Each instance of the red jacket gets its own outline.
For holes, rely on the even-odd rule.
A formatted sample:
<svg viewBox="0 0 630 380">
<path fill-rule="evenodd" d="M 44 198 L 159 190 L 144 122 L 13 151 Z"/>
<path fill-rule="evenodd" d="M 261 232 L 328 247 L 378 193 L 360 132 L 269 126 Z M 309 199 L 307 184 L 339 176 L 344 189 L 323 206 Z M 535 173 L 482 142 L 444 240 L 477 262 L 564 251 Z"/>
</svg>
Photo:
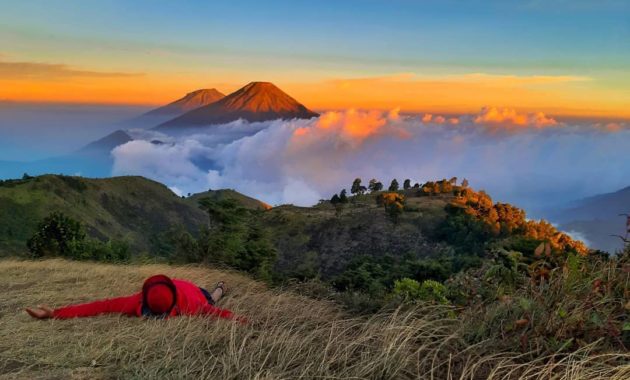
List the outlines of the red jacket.
<svg viewBox="0 0 630 380">
<path fill-rule="evenodd" d="M 120 313 L 125 315 L 138 317 L 142 316 L 142 291 L 129 296 L 108 299 L 82 304 L 71 305 L 54 310 L 53 317 L 59 319 L 63 319 L 79 317 L 87 317 L 107 313 Z M 177 300 L 176 305 L 168 316 L 187 315 L 207 315 L 227 319 L 235 319 L 234 313 L 226 309 L 221 309 L 209 304 L 199 287 L 189 281 L 174 279 L 172 280 L 177 290 Z"/>
</svg>

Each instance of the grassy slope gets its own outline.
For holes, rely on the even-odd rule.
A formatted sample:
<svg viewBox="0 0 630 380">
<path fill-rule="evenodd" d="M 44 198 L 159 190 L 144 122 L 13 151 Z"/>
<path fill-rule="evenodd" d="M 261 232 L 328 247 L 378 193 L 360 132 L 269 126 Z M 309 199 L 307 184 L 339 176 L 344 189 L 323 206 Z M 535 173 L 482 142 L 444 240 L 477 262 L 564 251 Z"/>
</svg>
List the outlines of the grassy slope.
<svg viewBox="0 0 630 380">
<path fill-rule="evenodd" d="M 216 201 L 220 201 L 224 199 L 233 199 L 239 202 L 245 208 L 257 210 L 263 210 L 270 209 L 271 206 L 259 200 L 250 197 L 231 189 L 222 189 L 218 190 L 212 190 L 192 195 L 185 199 L 192 204 L 197 205 L 200 199 L 205 198 L 209 198 Z"/>
<path fill-rule="evenodd" d="M 185 378 L 231 379 L 360 378 L 451 378 L 606 379 L 627 379 L 630 374 L 630 355 L 581 352 L 567 356 L 541 357 L 494 351 L 490 344 L 465 345 L 460 337 L 464 327 L 458 321 L 445 318 L 443 310 L 435 306 L 374 316 L 368 319 L 351 317 L 329 302 L 312 300 L 287 292 L 269 290 L 262 285 L 238 274 L 195 266 L 136 265 L 122 266 L 54 260 L 38 261 L 5 260 L 0 260 L 0 348 L 0 378 Z M 44 303 L 54 306 L 101 297 L 109 297 L 137 291 L 146 276 L 162 273 L 208 286 L 222 278 L 231 285 L 231 294 L 220 303 L 251 320 L 247 327 L 226 321 L 216 321 L 199 318 L 179 318 L 155 321 L 109 315 L 87 319 L 35 321 L 22 312 L 24 307 Z"/>
<path fill-rule="evenodd" d="M 149 250 L 151 238 L 175 225 L 182 225 L 191 230 L 196 230 L 198 226 L 207 220 L 205 213 L 198 208 L 178 197 L 162 184 L 140 177 L 120 177 L 101 179 L 47 175 L 0 186 L 0 247 L 14 251 L 25 250 L 24 242 L 34 233 L 39 221 L 53 211 L 60 211 L 84 223 L 90 235 L 103 239 L 111 238 L 128 240 L 137 250 Z"/>
<path fill-rule="evenodd" d="M 417 256 L 430 257 L 440 254 L 444 247 L 425 238 L 445 216 L 444 207 L 450 196 L 414 197 L 415 189 L 407 193 L 407 206 L 413 210 L 405 213 L 396 227 L 375 202 L 375 194 L 353 197 L 339 214 L 328 202 L 312 207 L 281 206 L 269 209 L 267 204 L 232 190 L 219 190 L 200 193 L 184 199 L 177 197 L 162 184 L 139 177 L 120 177 L 101 179 L 47 175 L 29 180 L 0 185 L 0 247 L 7 251 L 24 252 L 26 240 L 35 232 L 37 224 L 52 211 L 61 211 L 84 223 L 91 236 L 103 239 L 124 239 L 131 243 L 134 252 L 154 251 L 156 236 L 180 224 L 193 233 L 207 221 L 207 216 L 198 206 L 199 198 L 208 197 L 218 200 L 229 198 L 235 199 L 247 208 L 265 211 L 260 215 L 263 224 L 270 228 L 270 236 L 280 252 L 276 267 L 281 272 L 294 275 L 319 273 L 325 277 L 338 274 L 352 258 L 358 255 L 374 255 L 391 254 L 399 256 L 411 252 Z"/>
</svg>

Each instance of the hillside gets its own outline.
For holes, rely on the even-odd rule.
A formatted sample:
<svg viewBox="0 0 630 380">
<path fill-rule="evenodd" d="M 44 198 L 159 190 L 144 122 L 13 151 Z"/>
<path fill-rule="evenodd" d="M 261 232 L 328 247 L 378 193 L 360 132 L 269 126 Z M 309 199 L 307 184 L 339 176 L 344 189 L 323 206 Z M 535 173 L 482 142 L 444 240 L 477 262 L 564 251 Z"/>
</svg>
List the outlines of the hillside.
<svg viewBox="0 0 630 380">
<path fill-rule="evenodd" d="M 279 119 L 292 119 L 297 118 L 306 119 L 318 116 L 318 114 L 310 110 L 274 85 L 268 82 L 252 82 L 233 93 L 213 103 L 188 112 L 156 127 L 157 130 L 174 130 L 178 128 L 195 127 L 228 123 L 239 119 L 243 119 L 250 122 L 256 122 Z"/>
<path fill-rule="evenodd" d="M 8 379 L 49 378 L 111 379 L 116 378 L 283 379 L 307 378 L 406 379 L 431 378 L 504 379 L 626 379 L 630 371 L 628 353 L 587 350 L 573 354 L 560 352 L 548 355 L 500 349 L 501 337 L 476 343 L 468 343 L 466 337 L 472 333 L 471 321 L 487 318 L 484 314 L 475 314 L 475 319 L 447 317 L 445 308 L 428 305 L 382 313 L 368 318 L 349 315 L 332 302 L 315 300 L 284 290 L 270 290 L 262 284 L 235 273 L 197 266 L 135 265 L 112 265 L 51 260 L 32 261 L 0 260 L 0 317 L 3 327 L 0 331 L 0 377 Z M 242 326 L 226 321 L 217 321 L 200 318 L 175 318 L 167 320 L 146 320 L 109 315 L 85 319 L 36 321 L 27 316 L 23 308 L 39 304 L 54 306 L 128 294 L 138 291 L 144 278 L 157 273 L 187 279 L 208 287 L 220 279 L 226 280 L 232 290 L 219 304 L 249 318 L 249 324 Z"/>
<path fill-rule="evenodd" d="M 257 210 L 267 210 L 272 208 L 271 206 L 259 200 L 247 196 L 232 189 L 222 189 L 218 190 L 211 190 L 204 192 L 195 194 L 185 199 L 195 207 L 202 198 L 209 198 L 215 201 L 220 201 L 226 199 L 232 199 L 236 201 L 244 207 L 248 209 Z"/>
<path fill-rule="evenodd" d="M 401 267 L 386 272 L 418 279 L 426 278 L 445 280 L 449 274 L 478 264 L 491 247 L 513 249 L 530 256 L 541 241 L 550 241 L 558 252 L 571 251 L 571 240 L 543 223 L 527 222 L 521 210 L 496 204 L 496 210 L 505 220 L 493 221 L 489 226 L 482 216 L 463 215 L 452 205 L 465 200 L 448 182 L 440 181 L 444 186 L 449 185 L 449 191 L 426 195 L 420 188 L 397 192 L 406 199 L 395 221 L 377 200 L 385 193 L 379 191 L 351 197 L 341 208 L 325 201 L 313 207 L 280 206 L 272 208 L 262 202 L 232 190 L 210 191 L 181 199 L 161 184 L 139 177 L 122 177 L 106 179 L 90 179 L 62 176 L 44 176 L 24 181 L 11 181 L 0 186 L 0 200 L 3 212 L 0 222 L 0 245 L 23 251 L 27 239 L 32 236 L 39 221 L 53 211 L 60 211 L 85 225 L 90 236 L 103 240 L 114 239 L 128 241 L 135 249 L 157 256 L 213 259 L 229 240 L 240 248 L 255 236 L 264 247 L 268 242 L 275 251 L 272 272 L 278 279 L 320 277 L 330 281 L 347 281 L 340 278 L 356 270 L 374 277 L 381 291 L 391 286 L 396 277 L 381 277 L 376 269 L 365 270 L 364 265 L 376 268 L 393 264 Z M 199 208 L 200 198 L 209 198 L 217 204 L 231 199 L 246 210 L 264 210 L 264 212 L 238 216 L 225 231 L 207 231 L 204 236 L 217 237 L 213 249 L 207 248 L 207 242 L 199 242 L 193 247 L 180 244 L 195 237 L 202 228 L 208 229 L 208 214 Z M 467 190 L 473 205 L 480 196 L 485 211 L 493 201 L 487 196 Z M 222 211 L 220 206 L 216 215 L 236 215 L 237 211 L 229 208 Z M 506 225 L 495 232 L 494 224 Z M 189 237 L 179 235 L 183 231 L 193 235 Z M 530 238 L 523 235 L 530 230 Z M 210 221 L 215 228 L 220 225 Z"/>
<path fill-rule="evenodd" d="M 572 202 L 572 206 L 562 210 L 549 213 L 549 219 L 558 224 L 561 229 L 579 233 L 590 243 L 592 247 L 610 252 L 615 252 L 623 248 L 622 241 L 617 237 L 610 235 L 625 235 L 626 217 L 618 214 L 630 213 L 630 186 L 618 191 L 599 195 Z"/>
<path fill-rule="evenodd" d="M 434 259 L 440 258 L 448 248 L 447 244 L 434 237 L 436 229 L 446 218 L 445 206 L 454 198 L 449 195 L 430 197 L 422 197 L 408 196 L 407 207 L 410 211 L 403 214 L 397 224 L 393 224 L 381 206 L 377 206 L 376 199 L 378 193 L 354 196 L 351 201 L 339 212 L 328 202 L 312 207 L 299 207 L 288 205 L 275 207 L 262 215 L 263 223 L 272 231 L 270 235 L 280 253 L 276 266 L 277 270 L 290 276 L 305 277 L 322 276 L 329 279 L 339 274 L 356 258 L 366 256 L 377 258 L 383 258 L 387 255 L 398 257 L 409 255 L 419 258 Z M 415 190 L 408 193 L 412 196 Z"/>
<path fill-rule="evenodd" d="M 46 216 L 54 211 L 60 211 L 84 224 L 90 236 L 101 239 L 122 239 L 128 241 L 136 250 L 145 251 L 151 250 L 154 240 L 169 229 L 180 225 L 193 232 L 208 219 L 206 214 L 198 208 L 178 197 L 162 184 L 140 177 L 119 177 L 104 179 L 91 179 L 79 177 L 45 175 L 25 180 L 17 180 L 0 183 L 0 247 L 15 250 L 24 250 L 26 241 L 35 231 L 38 223 Z"/>
</svg>

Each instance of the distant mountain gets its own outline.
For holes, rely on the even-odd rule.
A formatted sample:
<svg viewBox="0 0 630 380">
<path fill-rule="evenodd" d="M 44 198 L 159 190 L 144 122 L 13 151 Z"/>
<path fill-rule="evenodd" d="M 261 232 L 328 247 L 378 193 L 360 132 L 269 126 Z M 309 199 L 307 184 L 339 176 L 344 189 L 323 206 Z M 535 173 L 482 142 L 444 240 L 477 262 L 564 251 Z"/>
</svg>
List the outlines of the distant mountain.
<svg viewBox="0 0 630 380">
<path fill-rule="evenodd" d="M 183 97 L 168 104 L 152 110 L 130 121 L 128 127 L 151 127 L 175 118 L 195 109 L 216 102 L 226 96 L 214 88 L 211 89 L 201 89 L 188 93 Z"/>
<path fill-rule="evenodd" d="M 191 92 L 182 98 L 166 105 L 145 113 L 144 116 L 151 116 L 164 115 L 172 117 L 178 116 L 195 109 L 215 102 L 225 97 L 225 95 L 213 88 L 211 89 L 202 89 Z"/>
<path fill-rule="evenodd" d="M 155 129 L 162 130 L 190 127 L 195 127 L 226 123 L 241 119 L 251 122 L 256 122 L 279 119 L 292 119 L 296 118 L 305 119 L 319 116 L 318 114 L 308 109 L 303 105 L 271 83 L 267 82 L 252 82 L 224 98 L 213 103 L 188 112 L 174 119 L 160 125 Z"/>
<path fill-rule="evenodd" d="M 624 235 L 626 217 L 618 215 L 624 213 L 630 213 L 630 186 L 615 192 L 598 195 L 573 202 L 569 208 L 551 213 L 547 216 L 550 220 L 558 224 L 561 229 L 565 231 L 577 233 L 583 236 L 593 248 L 601 249 L 610 252 L 614 252 L 622 248 L 623 244 L 619 238 L 609 235 Z"/>
<path fill-rule="evenodd" d="M 124 144 L 128 142 L 133 140 L 131 136 L 126 132 L 122 130 L 118 130 L 98 140 L 92 142 L 88 144 L 76 152 L 74 154 L 83 154 L 102 153 L 104 152 L 109 155 L 110 152 L 116 147 Z"/>
<path fill-rule="evenodd" d="M 133 140 L 125 131 L 118 130 L 69 154 L 40 160 L 23 162 L 16 162 L 0 161 L 0 179 L 5 178 L 20 178 L 24 172 L 32 175 L 38 175 L 54 173 L 56 174 L 61 173 L 75 175 L 80 175 L 90 177 L 106 177 L 111 175 L 113 160 L 111 152 L 114 148 Z"/>
</svg>

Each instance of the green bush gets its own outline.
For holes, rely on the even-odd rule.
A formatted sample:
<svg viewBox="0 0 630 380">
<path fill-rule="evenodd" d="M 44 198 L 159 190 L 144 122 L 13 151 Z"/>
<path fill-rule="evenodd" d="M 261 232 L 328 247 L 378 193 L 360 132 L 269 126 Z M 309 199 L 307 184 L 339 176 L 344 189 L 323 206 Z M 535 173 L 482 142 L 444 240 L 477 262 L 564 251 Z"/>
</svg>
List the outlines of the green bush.
<svg viewBox="0 0 630 380">
<path fill-rule="evenodd" d="M 403 279 L 395 281 L 393 291 L 394 296 L 401 299 L 403 302 L 412 303 L 419 301 L 441 304 L 450 304 L 446 296 L 446 289 L 444 285 L 434 280 L 426 280 L 421 283 L 415 280 L 407 278 L 403 278 Z"/>
<path fill-rule="evenodd" d="M 77 244 L 85 239 L 86 235 L 81 223 L 59 212 L 53 212 L 38 224 L 37 232 L 27 242 L 27 246 L 30 252 L 33 257 L 58 256 L 70 256 L 74 255 L 74 251 Z"/>
<path fill-rule="evenodd" d="M 48 216 L 39 224 L 37 232 L 27 242 L 28 249 L 33 257 L 64 257 L 76 260 L 90 260 L 112 262 L 120 262 L 129 260 L 131 256 L 129 246 L 126 242 L 111 240 L 107 242 L 87 238 L 84 228 L 81 223 L 61 213 L 55 212 Z"/>
<path fill-rule="evenodd" d="M 233 199 L 227 199 L 216 201 L 209 198 L 200 199 L 200 207 L 207 211 L 209 216 L 209 226 L 201 229 L 199 238 L 195 240 L 189 233 L 182 231 L 174 236 L 174 252 L 173 257 L 174 261 L 197 262 L 210 262 L 224 264 L 254 274 L 259 278 L 268 281 L 272 279 L 272 266 L 277 254 L 276 250 L 256 216 L 259 211 L 255 211 L 246 209 Z"/>
</svg>

